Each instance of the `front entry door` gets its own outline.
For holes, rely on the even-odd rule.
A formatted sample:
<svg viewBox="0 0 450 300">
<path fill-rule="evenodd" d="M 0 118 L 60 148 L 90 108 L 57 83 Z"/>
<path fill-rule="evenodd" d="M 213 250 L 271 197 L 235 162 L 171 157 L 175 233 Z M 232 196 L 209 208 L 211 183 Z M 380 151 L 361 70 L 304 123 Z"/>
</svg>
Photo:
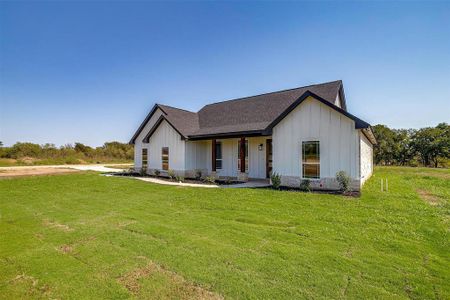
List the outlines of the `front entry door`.
<svg viewBox="0 0 450 300">
<path fill-rule="evenodd" d="M 266 178 L 270 178 L 270 177 L 272 170 L 272 141 L 271 139 L 267 139 L 266 142 Z"/>
</svg>

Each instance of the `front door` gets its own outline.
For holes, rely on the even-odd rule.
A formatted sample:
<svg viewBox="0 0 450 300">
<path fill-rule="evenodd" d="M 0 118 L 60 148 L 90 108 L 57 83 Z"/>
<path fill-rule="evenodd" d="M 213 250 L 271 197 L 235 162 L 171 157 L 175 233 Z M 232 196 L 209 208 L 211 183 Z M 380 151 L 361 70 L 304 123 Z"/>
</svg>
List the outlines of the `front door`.
<svg viewBox="0 0 450 300">
<path fill-rule="evenodd" d="M 271 139 L 267 139 L 266 142 L 266 178 L 270 178 L 270 177 L 272 170 L 272 141 Z"/>
</svg>

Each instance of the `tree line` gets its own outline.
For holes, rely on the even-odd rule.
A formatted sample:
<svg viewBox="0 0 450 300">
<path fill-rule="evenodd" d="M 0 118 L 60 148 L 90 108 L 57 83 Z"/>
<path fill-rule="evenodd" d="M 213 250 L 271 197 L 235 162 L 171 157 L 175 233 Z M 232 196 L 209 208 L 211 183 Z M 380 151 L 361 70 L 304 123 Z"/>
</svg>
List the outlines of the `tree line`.
<svg viewBox="0 0 450 300">
<path fill-rule="evenodd" d="M 90 163 L 121 162 L 132 161 L 134 156 L 134 150 L 133 145 L 114 141 L 104 143 L 104 145 L 99 147 L 91 147 L 78 142 L 57 147 L 54 144 L 48 143 L 42 145 L 28 142 L 18 142 L 10 147 L 3 147 L 3 143 L 0 141 L 0 158 L 11 162 L 11 164 L 67 164 Z"/>
<path fill-rule="evenodd" d="M 429 167 L 449 167 L 450 153 L 450 125 L 446 123 L 441 123 L 434 127 L 429 127 L 418 129 L 392 129 L 384 125 L 377 125 L 372 128 L 378 144 L 374 146 L 374 162 L 378 165 L 424 166 Z"/>
</svg>

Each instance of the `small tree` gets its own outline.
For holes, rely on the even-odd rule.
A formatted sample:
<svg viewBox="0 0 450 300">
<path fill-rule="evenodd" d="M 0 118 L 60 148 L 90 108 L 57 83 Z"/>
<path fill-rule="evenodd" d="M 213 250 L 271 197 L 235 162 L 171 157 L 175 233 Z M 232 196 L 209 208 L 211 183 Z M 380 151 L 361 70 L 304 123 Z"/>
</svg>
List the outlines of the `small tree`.
<svg viewBox="0 0 450 300">
<path fill-rule="evenodd" d="M 272 173 L 270 177 L 272 185 L 273 188 L 275 189 L 279 189 L 281 184 L 281 175 L 280 175 L 277 173 Z"/>
<path fill-rule="evenodd" d="M 336 179 L 342 192 L 349 192 L 350 190 L 350 186 L 351 178 L 347 174 L 345 171 L 340 171 L 336 173 Z"/>
</svg>

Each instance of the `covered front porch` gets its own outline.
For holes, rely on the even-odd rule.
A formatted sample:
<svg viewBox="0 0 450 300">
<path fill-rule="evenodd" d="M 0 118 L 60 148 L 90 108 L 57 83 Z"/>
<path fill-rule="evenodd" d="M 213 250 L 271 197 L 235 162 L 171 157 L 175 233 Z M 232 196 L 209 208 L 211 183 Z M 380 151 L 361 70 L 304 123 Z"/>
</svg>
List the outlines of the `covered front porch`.
<svg viewBox="0 0 450 300">
<path fill-rule="evenodd" d="M 191 141 L 189 141 L 187 146 L 193 149 L 187 152 L 192 153 L 191 156 L 186 158 L 186 164 L 195 163 L 195 169 L 202 169 L 210 176 L 220 179 L 226 178 L 235 179 L 242 181 L 246 181 L 254 179 L 268 179 L 272 170 L 272 141 L 271 136 L 264 136 L 250 137 L 242 136 L 238 137 Z M 200 157 L 206 157 L 206 160 L 201 161 Z"/>
</svg>

